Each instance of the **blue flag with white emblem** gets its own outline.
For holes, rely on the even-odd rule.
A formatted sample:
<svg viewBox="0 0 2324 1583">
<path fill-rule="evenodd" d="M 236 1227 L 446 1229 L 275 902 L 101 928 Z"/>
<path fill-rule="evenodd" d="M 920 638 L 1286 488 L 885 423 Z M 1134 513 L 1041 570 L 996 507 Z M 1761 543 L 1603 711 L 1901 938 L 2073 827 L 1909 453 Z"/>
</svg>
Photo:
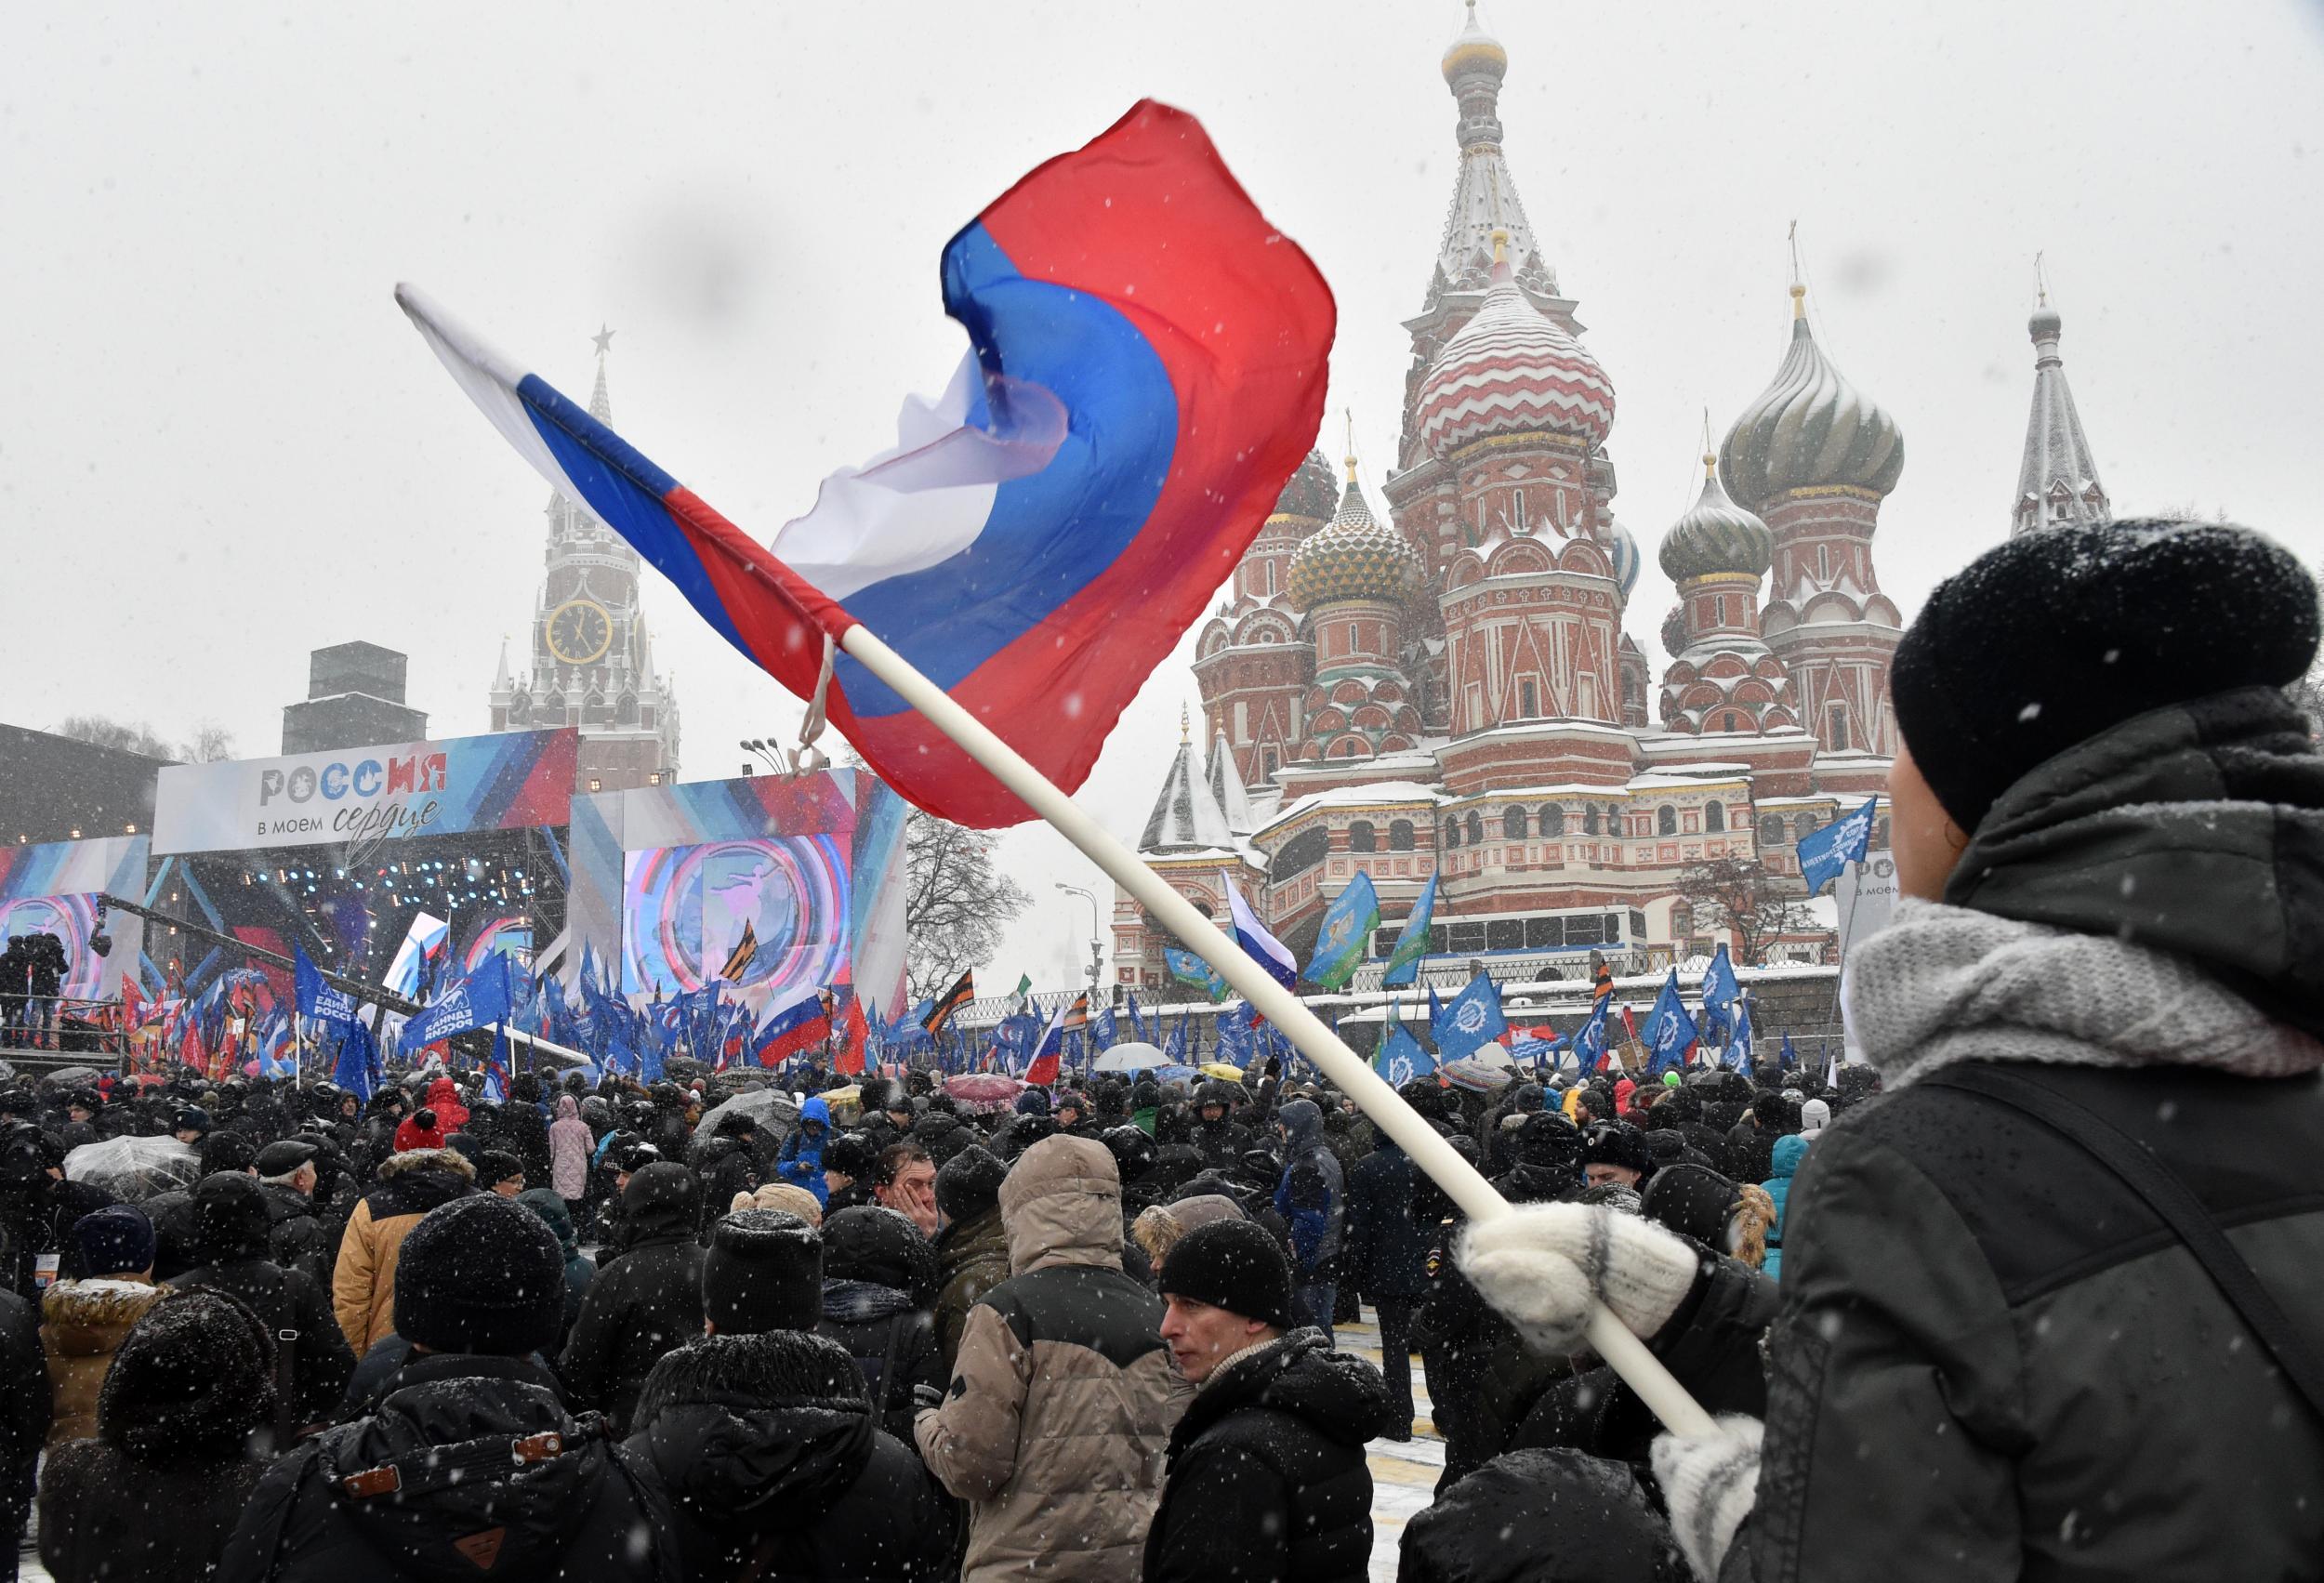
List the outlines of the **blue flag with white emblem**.
<svg viewBox="0 0 2324 1583">
<path fill-rule="evenodd" d="M 1376 1073 L 1393 1087 L 1399 1087 L 1414 1079 L 1434 1074 L 1438 1064 L 1437 1058 L 1426 1051 L 1397 1021 L 1391 1023 L 1372 1063 Z"/>
<path fill-rule="evenodd" d="M 1702 1037 L 1710 1044 L 1723 1046 L 1731 1037 L 1735 1025 L 1735 1005 L 1740 994 L 1739 983 L 1731 962 L 1727 944 L 1722 942 L 1701 983 L 1702 1018 Z"/>
<path fill-rule="evenodd" d="M 1507 1029 L 1497 983 L 1481 970 L 1434 1018 L 1431 1034 L 1443 1058 L 1454 1061 L 1468 1056 L 1482 1045 L 1497 1041 Z"/>
<path fill-rule="evenodd" d="M 1877 800 L 1868 798 L 1863 805 L 1799 840 L 1797 851 L 1802 875 L 1810 895 L 1819 893 L 1825 885 L 1837 878 L 1847 864 L 1863 862 L 1868 855 Z"/>
<path fill-rule="evenodd" d="M 1687 1055 L 1699 1039 L 1698 1030 L 1681 1001 L 1675 968 L 1670 973 L 1649 1014 L 1644 1039 L 1650 1052 L 1648 1075 L 1657 1078 L 1666 1071 L 1684 1068 Z"/>
</svg>

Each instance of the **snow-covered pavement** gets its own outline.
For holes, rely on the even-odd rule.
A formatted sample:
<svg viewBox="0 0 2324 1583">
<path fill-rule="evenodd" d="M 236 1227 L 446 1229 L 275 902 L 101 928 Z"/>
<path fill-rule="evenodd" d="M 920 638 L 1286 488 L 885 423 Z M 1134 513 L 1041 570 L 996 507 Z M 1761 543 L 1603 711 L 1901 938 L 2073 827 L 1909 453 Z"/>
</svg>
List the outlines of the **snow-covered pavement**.
<svg viewBox="0 0 2324 1583">
<path fill-rule="evenodd" d="M 1369 1569 L 1372 1583 L 1392 1583 L 1396 1575 L 1405 1521 L 1433 1503 L 1435 1484 L 1444 1470 L 1446 1447 L 1434 1425 L 1423 1371 L 1417 1354 L 1411 1362 L 1416 1415 L 1412 1442 L 1374 1441 L 1368 1448 L 1367 1460 L 1375 1486 L 1373 1511 L 1375 1536 Z M 1335 1326 L 1338 1348 L 1378 1364 L 1380 1360 L 1379 1333 L 1367 1308 L 1365 1323 Z"/>
</svg>

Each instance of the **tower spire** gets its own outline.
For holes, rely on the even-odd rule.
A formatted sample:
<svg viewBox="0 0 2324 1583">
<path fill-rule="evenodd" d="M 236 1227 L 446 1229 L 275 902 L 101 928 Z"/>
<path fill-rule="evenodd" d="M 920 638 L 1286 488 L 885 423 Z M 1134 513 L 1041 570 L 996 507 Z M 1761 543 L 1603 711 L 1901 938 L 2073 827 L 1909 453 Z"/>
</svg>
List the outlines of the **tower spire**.
<svg viewBox="0 0 2324 1583">
<path fill-rule="evenodd" d="M 588 406 L 589 415 L 601 423 L 611 424 L 611 412 L 606 372 L 606 359 L 614 332 L 601 322 L 600 333 L 590 337 L 598 354 L 595 382 Z"/>
<path fill-rule="evenodd" d="M 2083 430 L 2059 353 L 2063 318 L 2049 302 L 2041 255 L 2036 257 L 2038 306 L 2028 321 L 2028 333 L 2036 350 L 2036 378 L 2012 524 L 2013 536 L 2060 523 L 2102 521 L 2111 518 L 2111 505 L 2098 476 L 2094 457 Z"/>
<path fill-rule="evenodd" d="M 1456 134 L 1460 152 L 1460 168 L 1425 307 L 1433 310 L 1446 292 L 1480 292 L 1490 286 L 1492 232 L 1505 228 L 1510 235 L 1508 259 L 1515 278 L 1539 301 L 1560 296 L 1554 270 L 1540 253 L 1503 154 L 1497 99 L 1508 68 L 1508 50 L 1486 29 L 1472 0 L 1461 29 L 1441 59 L 1442 73 L 1459 107 Z"/>
</svg>

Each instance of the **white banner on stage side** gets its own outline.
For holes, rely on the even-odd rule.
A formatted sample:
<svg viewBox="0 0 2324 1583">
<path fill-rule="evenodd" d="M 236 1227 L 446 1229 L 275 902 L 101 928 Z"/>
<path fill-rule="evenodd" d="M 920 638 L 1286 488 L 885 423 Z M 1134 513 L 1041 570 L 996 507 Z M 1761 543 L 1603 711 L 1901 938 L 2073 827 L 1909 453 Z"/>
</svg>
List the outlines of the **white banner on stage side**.
<svg viewBox="0 0 2324 1583">
<path fill-rule="evenodd" d="M 1848 864 L 1835 883 L 1835 897 L 1844 986 L 1847 955 L 1855 943 L 1868 938 L 1891 922 L 1898 893 L 1895 865 L 1891 851 L 1876 851 L 1868 853 L 1865 863 Z M 1852 1029 L 1845 1031 L 1845 1059 L 1853 1062 L 1865 1060 Z M 1845 997 L 1842 990 L 1843 1029 Z"/>
</svg>

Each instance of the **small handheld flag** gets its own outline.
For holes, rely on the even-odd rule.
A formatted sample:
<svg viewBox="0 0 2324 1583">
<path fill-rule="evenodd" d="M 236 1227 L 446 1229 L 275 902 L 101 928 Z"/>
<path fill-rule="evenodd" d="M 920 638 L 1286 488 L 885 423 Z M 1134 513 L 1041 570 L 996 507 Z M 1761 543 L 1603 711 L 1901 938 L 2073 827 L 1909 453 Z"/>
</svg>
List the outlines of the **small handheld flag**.
<svg viewBox="0 0 2324 1583">
<path fill-rule="evenodd" d="M 1654 1077 L 1684 1066 L 1688 1053 L 1700 1037 L 1693 1019 L 1686 1014 L 1678 992 L 1676 970 L 1671 970 L 1647 1019 L 1646 1040 L 1651 1055 L 1648 1075 Z"/>
<path fill-rule="evenodd" d="M 1433 906 L 1437 896 L 1438 876 L 1433 872 L 1405 921 L 1392 951 L 1381 982 L 1383 987 L 1404 987 L 1415 983 L 1419 961 L 1428 954 Z"/>
<path fill-rule="evenodd" d="M 1298 979 L 1296 962 L 1290 951 L 1263 928 L 1228 875 L 1221 870 L 1219 881 L 1228 902 L 1231 919 L 1230 932 L 1238 944 L 1278 983 L 1287 989 L 1293 986 Z"/>
<path fill-rule="evenodd" d="M 1226 982 L 1199 956 L 1180 947 L 1165 945 L 1163 949 L 1165 964 L 1173 978 L 1200 989 L 1215 1004 L 1222 1002 L 1230 992 Z M 1133 1024 L 1138 1020 L 1134 997 L 1129 1008 Z"/>
<path fill-rule="evenodd" d="M 988 827 L 1023 822 L 1030 810 L 946 734 L 846 653 L 821 687 L 829 650 L 860 623 L 1068 793 L 1082 783 L 1119 714 L 1252 540 L 1319 429 L 1337 309 L 1314 265 L 1249 202 L 1193 116 L 1142 100 L 1094 141 L 1032 170 L 951 239 L 941 261 L 944 306 L 972 344 L 944 398 L 906 408 L 896 448 L 826 481 L 814 508 L 762 546 L 526 367 L 496 352 L 408 285 L 397 298 L 457 381 L 527 460 L 664 572 L 718 633 L 800 697 L 817 699 L 874 771 L 913 802 L 961 824 Z"/>
<path fill-rule="evenodd" d="M 1869 798 L 1862 806 L 1802 838 L 1796 847 L 1802 878 L 1811 896 L 1820 892 L 1824 886 L 1838 877 L 1847 864 L 1866 861 L 1878 799 Z"/>
<path fill-rule="evenodd" d="M 956 1014 L 974 998 L 973 969 L 964 970 L 953 984 L 935 999 L 923 1021 L 923 1025 L 931 1036 L 942 1033 Z"/>
<path fill-rule="evenodd" d="M 1367 955 L 1371 931 L 1380 925 L 1380 914 L 1376 889 L 1369 875 L 1359 869 L 1336 899 L 1327 907 L 1320 924 L 1314 957 L 1305 975 L 1310 982 L 1325 989 L 1337 989 L 1348 983 Z"/>
<path fill-rule="evenodd" d="M 1442 1057 L 1454 1060 L 1464 1058 L 1485 1044 L 1496 1042 L 1507 1029 L 1497 983 L 1482 970 L 1435 1017 L 1431 1034 Z"/>
<path fill-rule="evenodd" d="M 1730 958 L 1727 944 L 1722 941 L 1705 974 L 1701 985 L 1704 1038 L 1713 1045 L 1724 1045 L 1729 1039 L 1734 1024 L 1734 1006 L 1740 993 L 1740 987 Z"/>
</svg>

